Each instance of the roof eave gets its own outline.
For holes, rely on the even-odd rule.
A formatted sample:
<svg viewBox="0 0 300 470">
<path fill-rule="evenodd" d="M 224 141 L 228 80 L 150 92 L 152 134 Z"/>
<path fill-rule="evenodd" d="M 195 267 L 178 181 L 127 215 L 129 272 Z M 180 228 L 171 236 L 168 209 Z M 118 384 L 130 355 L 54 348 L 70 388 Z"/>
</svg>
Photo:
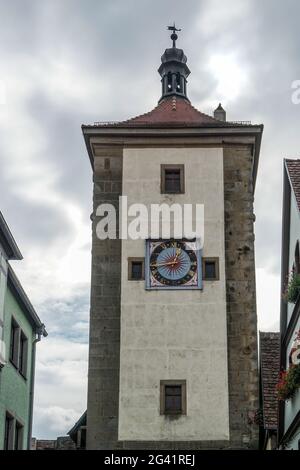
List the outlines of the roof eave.
<svg viewBox="0 0 300 470">
<path fill-rule="evenodd" d="M 261 147 L 262 136 L 264 128 L 264 125 L 262 124 L 257 127 L 260 127 L 261 131 L 261 132 L 256 135 L 256 142 L 254 154 L 253 169 L 253 192 L 254 194 L 255 190 L 257 175 L 259 160 L 260 153 Z"/>
<path fill-rule="evenodd" d="M 90 129 L 99 130 L 113 131 L 117 129 L 126 130 L 129 132 L 134 129 L 184 129 L 188 128 L 195 129 L 229 129 L 233 130 L 242 129 L 260 129 L 262 134 L 265 125 L 261 124 L 253 124 L 246 122 L 237 122 L 223 121 L 212 118 L 207 120 L 207 122 L 175 121 L 154 122 L 145 120 L 143 121 L 137 121 L 131 120 L 120 122 L 101 122 L 93 124 L 82 124 L 81 128 L 84 134 Z"/>
<path fill-rule="evenodd" d="M 10 264 L 8 264 L 8 284 L 13 290 L 17 297 L 18 301 L 24 309 L 27 317 L 30 322 L 35 328 L 35 333 L 46 337 L 48 334 L 43 323 L 42 323 L 35 310 L 25 292 L 20 282 Z"/>
<path fill-rule="evenodd" d="M 282 218 L 282 227 L 281 250 L 281 292 L 283 292 L 285 287 L 286 281 L 286 275 L 288 271 L 289 255 L 290 222 L 291 198 L 291 193 L 293 186 L 292 186 L 288 169 L 286 162 L 286 159 L 284 159 L 283 164 L 283 185 Z M 280 330 L 283 337 L 287 324 L 287 305 L 282 296 L 281 295 L 280 318 Z M 281 357 L 282 363 L 286 358 Z"/>
<path fill-rule="evenodd" d="M 85 411 L 80 417 L 74 425 L 67 433 L 67 435 L 68 435 L 72 438 L 71 436 L 78 431 L 78 429 L 82 426 L 85 421 L 86 423 L 87 411 Z"/>
<path fill-rule="evenodd" d="M 98 135 L 117 135 L 122 136 L 130 134 L 134 132 L 136 136 L 145 133 L 148 135 L 154 135 L 159 130 L 163 131 L 171 129 L 175 132 L 190 132 L 191 134 L 195 132 L 202 135 L 208 134 L 212 135 L 229 134 L 248 134 L 255 135 L 255 143 L 253 166 L 253 193 L 255 188 L 261 143 L 263 130 L 264 128 L 263 124 L 253 125 L 241 125 L 237 124 L 230 126 L 230 122 L 220 122 L 217 126 L 215 123 L 198 126 L 200 125 L 176 123 L 154 124 L 150 126 L 142 125 L 130 125 L 126 124 L 118 125 L 82 125 L 82 130 L 87 150 L 92 167 L 94 170 L 93 154 L 89 139 Z M 161 137 L 162 133 L 159 134 Z"/>
<path fill-rule="evenodd" d="M 82 131 L 85 143 L 90 161 L 92 169 L 94 170 L 94 160 L 92 150 L 90 144 L 90 138 L 88 134 L 88 133 L 85 132 L 85 129 L 88 127 L 83 125 L 82 126 Z"/>
<path fill-rule="evenodd" d="M 1 212 L 0 213 L 0 243 L 2 240 L 3 247 L 6 251 L 7 253 L 8 259 L 13 260 L 19 260 L 23 259 L 23 257 L 11 232 Z"/>
</svg>

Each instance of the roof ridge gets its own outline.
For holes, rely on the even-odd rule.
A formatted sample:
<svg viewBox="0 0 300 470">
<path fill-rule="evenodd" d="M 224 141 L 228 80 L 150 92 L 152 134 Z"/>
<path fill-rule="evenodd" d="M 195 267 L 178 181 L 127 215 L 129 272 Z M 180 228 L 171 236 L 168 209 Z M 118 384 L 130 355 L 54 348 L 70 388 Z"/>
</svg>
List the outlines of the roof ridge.
<svg viewBox="0 0 300 470">
<path fill-rule="evenodd" d="M 185 123 L 193 122 L 197 123 L 197 115 L 199 118 L 199 122 L 220 123 L 220 121 L 201 111 L 194 106 L 188 101 L 186 99 L 176 95 L 170 95 L 158 103 L 153 109 L 146 113 L 141 114 L 120 122 L 120 124 L 128 123 L 141 123 L 145 121 L 149 118 L 149 123 L 157 122 L 187 122 Z M 179 111 L 172 116 L 168 116 L 169 111 Z M 176 104 L 174 108 L 174 103 Z"/>
<path fill-rule="evenodd" d="M 195 105 L 190 104 L 191 107 L 200 114 L 201 114 L 213 121 L 219 122 L 223 122 L 201 111 L 194 106 Z"/>
<path fill-rule="evenodd" d="M 123 121 L 118 121 L 121 123 L 126 123 L 142 117 L 145 116 L 149 115 L 152 112 L 159 107 L 159 104 L 157 104 L 153 109 L 145 113 L 143 113 L 139 115 L 133 117 L 125 120 Z"/>
</svg>

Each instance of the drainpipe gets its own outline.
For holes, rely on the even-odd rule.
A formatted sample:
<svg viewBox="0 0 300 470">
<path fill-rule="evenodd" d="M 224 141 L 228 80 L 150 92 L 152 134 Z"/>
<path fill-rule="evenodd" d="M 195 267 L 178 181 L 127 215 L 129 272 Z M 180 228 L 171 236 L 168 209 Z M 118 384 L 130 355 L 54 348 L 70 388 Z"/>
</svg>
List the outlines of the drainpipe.
<svg viewBox="0 0 300 470">
<path fill-rule="evenodd" d="M 27 449 L 30 450 L 31 444 L 32 431 L 33 415 L 34 391 L 35 371 L 36 346 L 36 344 L 41 341 L 41 337 L 43 336 L 47 336 L 47 333 L 45 329 L 45 325 L 43 325 L 38 329 L 37 334 L 37 338 L 33 341 L 32 346 L 31 364 L 30 385 L 29 408 L 29 423 L 28 434 Z"/>
</svg>

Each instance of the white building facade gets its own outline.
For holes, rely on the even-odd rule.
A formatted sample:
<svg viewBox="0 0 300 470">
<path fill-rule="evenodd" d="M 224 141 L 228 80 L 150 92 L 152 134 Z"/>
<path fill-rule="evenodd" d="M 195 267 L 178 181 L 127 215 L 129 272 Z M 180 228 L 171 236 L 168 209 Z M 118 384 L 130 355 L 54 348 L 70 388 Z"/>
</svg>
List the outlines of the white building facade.
<svg viewBox="0 0 300 470">
<path fill-rule="evenodd" d="M 300 290 L 300 262 L 299 254 L 300 232 L 300 201 L 299 197 L 300 171 L 300 160 L 292 160 L 286 159 L 284 162 L 284 184 L 283 207 L 282 263 L 281 284 L 282 293 L 280 330 L 281 334 L 281 366 L 282 370 L 289 372 L 292 368 L 300 370 L 300 298 L 298 294 Z M 286 400 L 281 402 L 280 406 L 279 421 L 279 448 L 298 450 L 300 449 L 300 387 L 299 385 L 295 390 L 292 396 L 287 396 Z M 295 288 L 293 290 L 292 283 L 294 283 Z M 300 385 L 300 379 L 298 381 Z"/>
</svg>

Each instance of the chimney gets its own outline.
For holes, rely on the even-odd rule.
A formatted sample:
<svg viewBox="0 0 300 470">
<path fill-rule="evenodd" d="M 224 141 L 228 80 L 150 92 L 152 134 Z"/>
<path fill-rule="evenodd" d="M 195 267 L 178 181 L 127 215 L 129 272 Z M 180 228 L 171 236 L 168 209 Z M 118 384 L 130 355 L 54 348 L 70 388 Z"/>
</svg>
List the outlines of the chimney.
<svg viewBox="0 0 300 470">
<path fill-rule="evenodd" d="M 214 113 L 214 118 L 220 121 L 226 121 L 226 112 L 223 108 L 220 102 L 219 105 L 215 110 Z"/>
</svg>

